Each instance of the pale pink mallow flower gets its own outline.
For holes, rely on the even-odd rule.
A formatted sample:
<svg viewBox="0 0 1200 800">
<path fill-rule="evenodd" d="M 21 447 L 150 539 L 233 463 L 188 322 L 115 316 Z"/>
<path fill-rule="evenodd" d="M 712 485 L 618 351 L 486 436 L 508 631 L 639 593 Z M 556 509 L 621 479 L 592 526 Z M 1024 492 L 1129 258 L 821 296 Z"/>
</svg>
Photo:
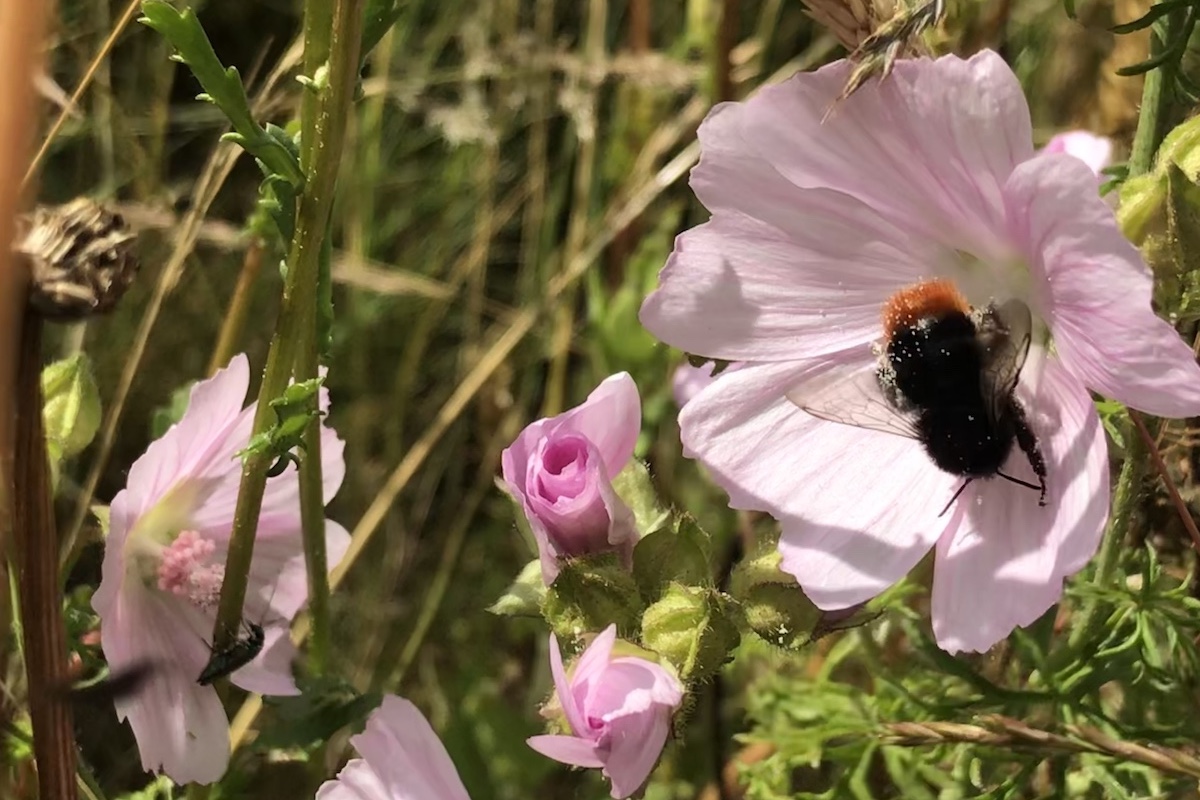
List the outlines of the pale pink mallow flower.
<svg viewBox="0 0 1200 800">
<path fill-rule="evenodd" d="M 100 584 L 92 602 L 101 619 L 101 644 L 112 671 L 151 661 L 154 670 L 138 693 L 115 700 L 118 717 L 130 720 L 145 770 L 163 772 L 177 782 L 211 783 L 224 775 L 231 751 L 227 716 L 214 687 L 196 683 L 211 655 L 210 647 L 242 467 L 237 453 L 248 445 L 256 403 L 243 408 L 249 382 L 248 360 L 240 354 L 224 369 L 193 387 L 186 413 L 131 466 L 125 488 L 112 501 Z M 287 626 L 306 602 L 307 586 L 301 542 L 299 483 L 294 465 L 267 481 L 245 602 L 245 619 L 265 628 L 265 646 L 257 658 L 229 676 L 242 689 L 269 695 L 298 694 L 290 668 L 295 654 Z M 343 444 L 332 430 L 322 427 L 322 460 L 325 502 L 335 494 L 344 476 Z M 349 544 L 349 534 L 337 523 L 326 520 L 327 551 L 330 567 L 340 562 Z"/>
<path fill-rule="evenodd" d="M 361 757 L 349 761 L 334 780 L 325 782 L 316 793 L 316 800 L 470 800 L 447 751 L 426 719 L 411 702 L 393 695 L 386 695 L 378 708 L 369 715 L 363 732 L 350 738 L 350 742 Z"/>
<path fill-rule="evenodd" d="M 557 577 L 561 560 L 604 552 L 615 552 L 629 566 L 637 534 L 631 511 L 616 494 L 611 482 L 632 458 L 641 423 L 640 400 L 636 385 L 627 373 L 619 373 L 604 380 L 582 404 L 559 415 L 531 423 L 502 454 L 502 475 L 506 490 L 520 503 L 537 543 L 544 581 L 548 586 Z"/>
<path fill-rule="evenodd" d="M 905 575 L 931 548 L 936 551 L 931 620 L 938 643 L 948 651 L 981 651 L 1038 617 L 1061 597 L 1063 580 L 1084 567 L 1097 548 L 1109 509 L 1109 472 L 1105 439 L 1089 389 L 1152 414 L 1174 418 L 1200 414 L 1200 369 L 1174 329 L 1151 311 L 1151 274 L 1097 191 L 1096 176 L 1080 159 L 1059 153 L 1035 154 L 1028 108 L 1015 75 L 997 54 L 985 51 L 967 60 L 956 57 L 899 61 L 890 79 L 865 86 L 825 115 L 854 68 L 844 60 L 762 90 L 748 102 L 719 104 L 700 128 L 701 156 L 690 183 L 713 217 L 680 237 L 640 318 L 659 339 L 694 355 L 751 363 L 709 386 L 683 408 L 679 419 L 685 454 L 700 459 L 738 508 L 767 511 L 780 521 L 782 565 L 821 609 L 843 609 L 874 596 Z M 1039 508 L 1037 491 L 996 478 L 973 481 L 943 516 L 938 516 L 964 480 L 937 469 L 916 439 L 814 418 L 788 399 L 816 386 L 847 385 L 876 371 L 882 307 L 899 290 L 934 278 L 951 279 L 975 308 L 1019 298 L 1034 312 L 1033 345 L 1017 391 L 1047 462 L 1048 505 Z M 1014 447 L 1003 471 L 1028 480 L 1033 475 L 1024 453 Z"/>
<path fill-rule="evenodd" d="M 721 377 L 737 370 L 741 364 L 730 364 L 718 373 L 714 374 L 717 364 L 710 362 L 697 367 L 685 361 L 675 369 L 672 379 L 672 386 L 673 398 L 680 409 L 710 384 Z"/>
<path fill-rule="evenodd" d="M 551 668 L 557 700 L 569 730 L 569 735 L 539 735 L 527 740 L 530 747 L 551 759 L 574 766 L 600 769 L 611 782 L 611 796 L 618 800 L 632 796 L 645 784 L 658 760 L 669 735 L 671 719 L 683 700 L 683 689 L 677 677 L 662 665 L 636 656 L 615 654 L 616 626 L 611 624 L 590 643 L 568 673 L 564 666 L 556 636 L 550 635 Z"/>
<path fill-rule="evenodd" d="M 1097 175 L 1112 162 L 1113 144 L 1111 139 L 1093 134 L 1084 130 L 1074 130 L 1057 134 L 1051 138 L 1040 152 L 1045 154 L 1056 153 L 1065 153 L 1081 160 Z"/>
</svg>

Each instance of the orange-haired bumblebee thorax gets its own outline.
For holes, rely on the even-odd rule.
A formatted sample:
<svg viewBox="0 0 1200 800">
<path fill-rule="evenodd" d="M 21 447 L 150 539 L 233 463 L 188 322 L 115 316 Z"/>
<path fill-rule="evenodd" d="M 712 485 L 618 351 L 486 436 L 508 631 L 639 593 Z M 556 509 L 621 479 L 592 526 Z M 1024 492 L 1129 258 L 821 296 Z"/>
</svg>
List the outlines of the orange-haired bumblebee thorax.
<svg viewBox="0 0 1200 800">
<path fill-rule="evenodd" d="M 882 323 L 885 340 L 890 341 L 897 331 L 914 325 L 924 318 L 941 316 L 954 310 L 965 314 L 970 313 L 970 305 L 951 280 L 939 279 L 910 285 L 891 296 L 882 308 Z"/>
</svg>

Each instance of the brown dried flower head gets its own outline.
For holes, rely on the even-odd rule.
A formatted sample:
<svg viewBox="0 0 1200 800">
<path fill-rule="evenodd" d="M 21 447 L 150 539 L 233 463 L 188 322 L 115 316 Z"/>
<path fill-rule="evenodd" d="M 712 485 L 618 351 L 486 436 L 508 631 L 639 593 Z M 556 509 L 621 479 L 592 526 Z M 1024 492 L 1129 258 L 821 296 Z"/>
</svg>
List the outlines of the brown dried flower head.
<svg viewBox="0 0 1200 800">
<path fill-rule="evenodd" d="M 123 295 L 137 273 L 138 264 L 133 251 L 135 236 L 120 215 L 108 211 L 88 198 L 78 198 L 62 206 L 41 206 L 22 219 L 21 235 L 14 250 L 29 261 L 31 272 L 30 304 L 47 319 L 74 320 L 110 311 Z"/>
</svg>

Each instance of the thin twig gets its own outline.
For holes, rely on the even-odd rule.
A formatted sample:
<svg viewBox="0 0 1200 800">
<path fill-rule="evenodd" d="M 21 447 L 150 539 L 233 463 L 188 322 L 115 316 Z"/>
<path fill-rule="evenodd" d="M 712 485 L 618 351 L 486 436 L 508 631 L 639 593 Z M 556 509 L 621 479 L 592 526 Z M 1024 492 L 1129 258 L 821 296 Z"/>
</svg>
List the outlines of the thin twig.
<svg viewBox="0 0 1200 800">
<path fill-rule="evenodd" d="M 1185 501 L 1181 497 L 1158 447 L 1140 414 L 1135 409 L 1129 409 L 1128 413 L 1144 444 L 1183 524 L 1192 539 L 1196 551 L 1200 555 L 1200 532 Z"/>
<path fill-rule="evenodd" d="M 208 366 L 207 375 L 211 377 L 217 371 L 226 365 L 237 352 L 237 346 L 243 331 L 253 295 L 253 290 L 263 265 L 266 245 L 262 239 L 256 236 L 251 239 L 244 253 L 242 265 L 228 309 L 222 321 L 217 343 L 214 347 Z"/>
<path fill-rule="evenodd" d="M 67 104 L 63 106 L 58 116 L 46 135 L 24 176 L 23 184 L 28 184 L 38 169 L 73 109 L 78 108 L 79 102 L 119 37 L 132 20 L 140 7 L 140 0 L 130 0 L 122 16 L 102 46 L 93 58 Z"/>
</svg>

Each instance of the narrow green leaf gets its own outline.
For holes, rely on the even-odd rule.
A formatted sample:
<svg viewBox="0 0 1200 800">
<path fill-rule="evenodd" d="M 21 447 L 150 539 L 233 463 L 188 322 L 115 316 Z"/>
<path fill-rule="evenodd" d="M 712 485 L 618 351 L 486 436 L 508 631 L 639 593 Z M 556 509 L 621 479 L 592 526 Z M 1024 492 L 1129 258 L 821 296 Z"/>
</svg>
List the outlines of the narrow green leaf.
<svg viewBox="0 0 1200 800">
<path fill-rule="evenodd" d="M 298 160 L 254 120 L 246 93 L 236 68 L 226 68 L 219 60 L 202 26 L 191 9 L 178 10 L 163 0 L 143 0 L 141 22 L 161 34 L 177 51 L 177 60 L 187 65 L 203 88 L 200 98 L 213 103 L 226 115 L 234 129 L 236 138 L 230 137 L 265 165 L 271 173 L 279 175 L 298 188 L 304 183 Z"/>
</svg>

